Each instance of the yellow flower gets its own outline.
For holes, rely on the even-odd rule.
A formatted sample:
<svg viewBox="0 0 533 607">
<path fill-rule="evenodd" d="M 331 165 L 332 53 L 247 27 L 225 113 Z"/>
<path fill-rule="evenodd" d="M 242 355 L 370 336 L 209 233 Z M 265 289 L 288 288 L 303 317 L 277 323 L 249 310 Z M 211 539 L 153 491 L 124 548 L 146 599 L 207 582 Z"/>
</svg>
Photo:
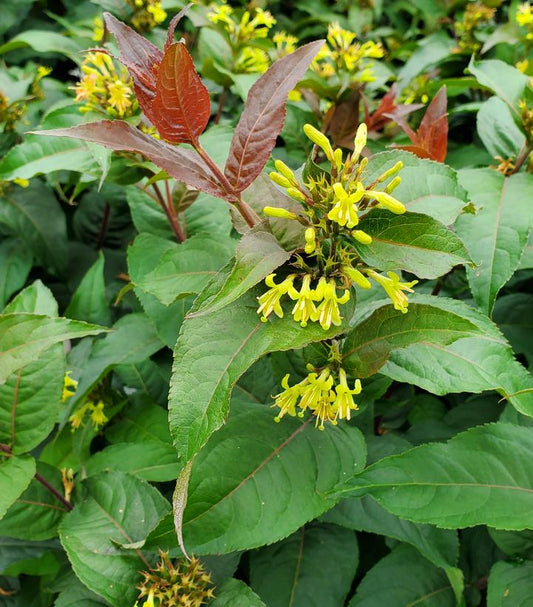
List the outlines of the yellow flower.
<svg viewBox="0 0 533 607">
<path fill-rule="evenodd" d="M 307 379 L 307 384 L 302 387 L 301 394 L 301 400 L 299 404 L 301 411 L 298 415 L 302 417 L 303 413 L 306 409 L 315 410 L 319 405 L 319 403 L 322 399 L 329 398 L 329 392 L 333 384 L 333 378 L 328 367 L 319 374 L 313 372 L 308 374 Z"/>
<path fill-rule="evenodd" d="M 78 386 L 78 382 L 70 377 L 70 371 L 67 371 L 64 377 L 63 387 L 62 394 L 62 402 L 65 402 L 69 398 L 73 396 Z"/>
<path fill-rule="evenodd" d="M 104 33 L 104 28 L 103 19 L 100 17 L 95 17 L 93 21 L 94 26 L 92 40 L 98 42 L 102 40 Z"/>
<path fill-rule="evenodd" d="M 86 412 L 93 404 L 89 402 L 84 405 L 79 409 L 69 416 L 68 420 L 72 427 L 72 431 L 76 430 L 82 425 L 84 417 Z"/>
<path fill-rule="evenodd" d="M 529 3 L 530 2 L 526 2 L 521 4 L 518 8 L 516 15 L 516 19 L 518 24 L 522 26 L 529 26 L 533 24 L 533 13 L 532 8 Z"/>
<path fill-rule="evenodd" d="M 166 11 L 162 7 L 160 2 L 156 2 L 156 3 L 147 7 L 147 12 L 151 14 L 155 25 L 158 25 L 164 22 L 167 16 Z"/>
<path fill-rule="evenodd" d="M 338 297 L 336 291 L 336 284 L 334 279 L 330 279 L 327 283 L 325 278 L 321 277 L 316 291 L 318 299 L 322 300 L 318 307 L 316 317 L 323 329 L 327 330 L 333 325 L 338 326 L 341 324 L 342 318 L 339 311 L 338 304 L 345 304 L 350 298 L 349 290 L 345 290 L 342 296 Z"/>
<path fill-rule="evenodd" d="M 323 150 L 327 158 L 332 164 L 335 163 L 334 152 L 330 142 L 328 138 L 320 131 L 310 124 L 306 123 L 303 128 L 304 132 L 309 139 Z"/>
<path fill-rule="evenodd" d="M 396 214 L 402 214 L 406 212 L 406 208 L 405 205 L 386 192 L 376 191 L 371 190 L 364 193 L 370 198 L 374 198 L 379 204 L 379 206 L 383 207 Z"/>
<path fill-rule="evenodd" d="M 298 39 L 294 36 L 290 35 L 283 31 L 279 31 L 272 36 L 272 40 L 276 47 L 276 54 L 278 57 L 282 57 L 295 51 L 297 47 Z"/>
<path fill-rule="evenodd" d="M 130 99 L 133 93 L 130 87 L 120 80 L 116 80 L 108 85 L 109 95 L 109 99 L 108 101 L 110 106 L 116 109 L 119 116 L 123 116 L 128 108 L 131 107 L 132 103 Z"/>
<path fill-rule="evenodd" d="M 274 406 L 280 407 L 280 413 L 273 419 L 278 423 L 284 415 L 288 413 L 288 414 L 293 417 L 297 414 L 295 409 L 297 402 L 300 397 L 302 388 L 307 382 L 307 378 L 298 384 L 291 387 L 288 382 L 290 374 L 286 374 L 282 380 L 281 385 L 284 389 L 283 391 L 274 397 L 275 399 Z"/>
<path fill-rule="evenodd" d="M 387 272 L 388 278 L 372 270 L 366 270 L 368 276 L 380 284 L 390 298 L 393 304 L 395 309 L 405 313 L 408 311 L 408 299 L 406 295 L 403 291 L 413 292 L 412 286 L 418 283 L 418 279 L 407 283 L 403 283 L 399 281 L 399 276 L 393 272 Z"/>
<path fill-rule="evenodd" d="M 297 301 L 292 311 L 292 314 L 295 321 L 300 323 L 302 327 L 306 326 L 308 320 L 314 321 L 318 318 L 317 310 L 313 302 L 321 299 L 314 290 L 310 288 L 311 274 L 305 274 L 302 280 L 302 285 L 299 292 L 291 285 L 291 287 L 288 292 L 290 298 Z"/>
<path fill-rule="evenodd" d="M 305 230 L 305 251 L 307 254 L 311 254 L 315 251 L 316 247 L 316 231 L 314 227 L 310 227 Z"/>
<path fill-rule="evenodd" d="M 371 283 L 360 271 L 353 267 L 348 265 L 343 265 L 341 268 L 342 273 L 346 276 L 351 279 L 353 283 L 362 288 L 367 289 L 371 289 Z"/>
<path fill-rule="evenodd" d="M 355 380 L 354 387 L 351 391 L 347 382 L 347 378 L 345 370 L 341 368 L 339 371 L 339 381 L 340 383 L 335 386 L 335 399 L 333 403 L 333 408 L 337 417 L 341 419 L 351 420 L 350 411 L 358 409 L 358 405 L 354 401 L 352 395 L 358 395 L 361 391 L 361 383 L 359 379 Z"/>
<path fill-rule="evenodd" d="M 316 404 L 312 411 L 316 418 L 315 427 L 322 431 L 324 430 L 324 423 L 328 421 L 335 425 L 337 424 L 335 410 L 332 404 L 335 398 L 333 391 L 329 391 L 327 395 L 321 398 Z"/>
<path fill-rule="evenodd" d="M 100 400 L 96 405 L 92 404 L 91 408 L 92 410 L 90 416 L 92 422 L 95 429 L 99 429 L 99 427 L 105 424 L 108 420 L 107 416 L 104 413 L 104 402 Z"/>
<path fill-rule="evenodd" d="M 236 73 L 264 73 L 268 68 L 270 64 L 270 61 L 267 53 L 261 49 L 247 46 L 241 51 L 235 63 L 234 69 Z"/>
<path fill-rule="evenodd" d="M 260 305 L 257 311 L 258 314 L 261 314 L 261 321 L 266 322 L 271 313 L 274 312 L 279 318 L 283 318 L 283 311 L 280 304 L 281 297 L 289 292 L 289 290 L 293 288 L 293 282 L 296 275 L 294 274 L 289 275 L 285 280 L 278 284 L 274 283 L 275 272 L 266 277 L 265 282 L 267 286 L 271 287 L 269 291 L 257 298 Z"/>
<path fill-rule="evenodd" d="M 143 607 L 155 607 L 154 596 L 154 589 L 152 588 L 149 592 L 149 594 L 147 599 L 143 605 Z"/>
<path fill-rule="evenodd" d="M 341 183 L 334 183 L 333 188 L 335 194 L 334 205 L 327 215 L 329 219 L 336 222 L 341 226 L 353 227 L 359 223 L 357 212 L 358 211 L 357 204 L 363 196 L 365 191 L 361 183 L 358 181 L 356 191 L 351 194 L 347 193 Z"/>
</svg>

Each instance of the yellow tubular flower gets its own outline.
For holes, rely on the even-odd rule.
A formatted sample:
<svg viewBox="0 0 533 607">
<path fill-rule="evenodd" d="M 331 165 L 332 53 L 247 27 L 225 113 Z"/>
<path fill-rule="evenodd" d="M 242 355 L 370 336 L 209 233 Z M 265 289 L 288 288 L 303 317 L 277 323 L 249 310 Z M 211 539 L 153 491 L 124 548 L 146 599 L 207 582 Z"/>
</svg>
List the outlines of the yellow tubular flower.
<svg viewBox="0 0 533 607">
<path fill-rule="evenodd" d="M 299 292 L 291 285 L 291 287 L 288 292 L 290 298 L 297 301 L 292 311 L 292 314 L 295 321 L 300 323 L 302 327 L 308 326 L 307 325 L 308 320 L 315 321 L 318 317 L 317 310 L 313 302 L 321 299 L 314 290 L 310 289 L 311 275 L 309 274 L 305 274 L 302 280 L 302 285 Z"/>
<path fill-rule="evenodd" d="M 316 249 L 316 230 L 312 227 L 308 227 L 305 232 L 305 252 L 308 254 L 312 254 Z"/>
<path fill-rule="evenodd" d="M 98 430 L 100 426 L 104 425 L 108 420 L 108 419 L 104 412 L 104 402 L 100 400 L 96 405 L 92 405 L 92 410 L 90 416 L 92 422 L 95 429 Z"/>
<path fill-rule="evenodd" d="M 69 416 L 68 420 L 72 427 L 72 431 L 76 430 L 82 425 L 85 414 L 87 410 L 93 406 L 91 402 L 88 402 L 79 409 Z"/>
<path fill-rule="evenodd" d="M 271 287 L 269 291 L 257 298 L 260 305 L 257 311 L 258 314 L 261 314 L 261 321 L 266 322 L 271 313 L 274 312 L 279 318 L 283 318 L 283 311 L 280 304 L 280 300 L 282 296 L 288 293 L 290 289 L 293 289 L 293 282 L 296 275 L 294 274 L 289 275 L 285 280 L 278 284 L 274 283 L 275 272 L 266 277 L 265 282 L 267 286 Z"/>
<path fill-rule="evenodd" d="M 268 206 L 263 208 L 263 213 L 268 216 L 275 217 L 283 218 L 293 220 L 297 220 L 298 216 L 294 213 L 282 208 L 278 207 L 272 207 Z"/>
<path fill-rule="evenodd" d="M 354 141 L 354 151 L 351 157 L 351 161 L 356 164 L 359 159 L 360 155 L 367 142 L 367 127 L 365 123 L 361 123 L 358 128 L 356 134 Z"/>
<path fill-rule="evenodd" d="M 358 270 L 351 266 L 345 265 L 341 267 L 341 272 L 346 276 L 350 278 L 354 284 L 362 288 L 367 289 L 371 289 L 371 284 L 369 280 Z"/>
<path fill-rule="evenodd" d="M 327 396 L 325 396 L 318 401 L 312 411 L 313 415 L 316 416 L 316 420 L 315 425 L 320 431 L 324 431 L 324 423 L 328 421 L 333 425 L 337 425 L 336 419 L 336 415 L 334 407 L 332 404 L 335 399 L 335 395 L 333 391 L 329 391 Z"/>
<path fill-rule="evenodd" d="M 78 386 L 78 382 L 70 377 L 70 371 L 67 371 L 64 377 L 63 387 L 61 400 L 64 402 L 69 398 L 73 396 Z"/>
<path fill-rule="evenodd" d="M 116 109 L 119 116 L 123 116 L 132 104 L 130 98 L 133 93 L 130 87 L 120 80 L 116 80 L 108 85 L 109 95 L 109 105 L 115 109 Z"/>
<path fill-rule="evenodd" d="M 368 197 L 376 199 L 379 204 L 392 212 L 396 214 L 402 214 L 406 212 L 406 208 L 405 205 L 386 192 L 381 192 L 371 190 L 373 191 L 366 191 L 365 193 Z"/>
<path fill-rule="evenodd" d="M 326 136 L 316 128 L 309 124 L 305 124 L 303 129 L 307 137 L 315 144 L 323 150 L 325 154 L 328 161 L 334 164 L 335 162 L 334 152 L 330 142 Z"/>
<path fill-rule="evenodd" d="M 330 279 L 328 283 L 323 276 L 319 282 L 316 292 L 320 300 L 322 300 L 317 309 L 317 319 L 324 330 L 328 330 L 332 324 L 338 326 L 341 324 L 342 318 L 339 311 L 338 304 L 345 304 L 350 298 L 349 290 L 345 290 L 344 294 L 340 297 L 337 296 L 335 279 Z"/>
<path fill-rule="evenodd" d="M 340 383 L 335 386 L 335 399 L 333 404 L 333 408 L 337 418 L 350 420 L 351 416 L 350 411 L 358 409 L 358 405 L 354 401 L 352 395 L 358 395 L 361 391 L 361 383 L 359 379 L 355 380 L 354 387 L 351 391 L 348 385 L 346 373 L 342 367 L 339 371 L 339 381 Z"/>
<path fill-rule="evenodd" d="M 371 244 L 372 242 L 372 237 L 368 234 L 365 232 L 361 230 L 354 230 L 350 233 L 356 240 L 362 244 L 367 245 Z"/>
<path fill-rule="evenodd" d="M 407 313 L 408 309 L 408 299 L 406 295 L 403 291 L 414 292 L 411 287 L 418 283 L 418 279 L 407 283 L 400 282 L 399 277 L 395 272 L 387 272 L 388 278 L 372 270 L 366 270 L 368 276 L 380 284 L 390 298 L 393 304 L 395 309 L 403 313 Z"/>
<path fill-rule="evenodd" d="M 298 384 L 290 386 L 288 382 L 290 374 L 286 374 L 282 380 L 281 385 L 284 389 L 283 391 L 274 397 L 275 399 L 274 406 L 280 407 L 280 413 L 273 419 L 277 424 L 286 413 L 293 417 L 297 414 L 295 409 L 296 404 L 301 394 L 302 387 L 307 383 L 307 378 Z"/>
<path fill-rule="evenodd" d="M 356 191 L 352 194 L 348 194 L 340 183 L 334 183 L 333 188 L 335 194 L 334 205 L 327 215 L 329 219 L 336 222 L 341 226 L 346 226 L 351 228 L 358 224 L 359 220 L 357 214 L 357 202 L 359 202 L 365 193 L 361 183 L 358 183 Z"/>
<path fill-rule="evenodd" d="M 326 368 L 321 372 L 319 376 L 315 373 L 310 373 L 307 377 L 307 383 L 303 387 L 301 393 L 301 400 L 299 404 L 300 411 L 299 416 L 302 417 L 306 409 L 313 410 L 317 408 L 319 402 L 324 398 L 328 398 L 333 383 L 333 379 L 328 368 Z"/>
</svg>

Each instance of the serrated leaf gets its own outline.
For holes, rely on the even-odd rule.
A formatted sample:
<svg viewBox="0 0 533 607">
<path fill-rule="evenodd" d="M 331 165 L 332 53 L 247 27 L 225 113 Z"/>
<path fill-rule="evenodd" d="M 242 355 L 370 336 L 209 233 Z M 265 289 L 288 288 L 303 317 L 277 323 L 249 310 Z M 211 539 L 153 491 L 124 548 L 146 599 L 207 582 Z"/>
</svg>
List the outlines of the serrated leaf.
<svg viewBox="0 0 533 607">
<path fill-rule="evenodd" d="M 24 491 L 11 506 L 0 522 L 0 535 L 27 540 L 46 540 L 57 536 L 57 525 L 67 511 L 64 505 L 47 489 L 35 479 L 28 479 L 32 480 Z M 61 473 L 51 466 L 38 462 L 37 471 L 61 496 L 64 490 L 61 480 Z M 36 472 L 34 464 L 32 476 Z"/>
<path fill-rule="evenodd" d="M 8 457 L 4 457 L 0 462 L 0 519 L 3 518 L 10 507 L 26 489 L 34 476 L 36 469 L 35 461 L 32 457 L 23 455 L 19 456 L 13 455 Z"/>
<path fill-rule="evenodd" d="M 327 607 L 337 607 L 343 604 L 350 589 L 358 565 L 359 555 L 356 535 L 334 525 L 321 524 L 304 527 L 281 542 L 250 553 L 250 585 L 269 607 L 310 607 L 314 606 Z"/>
<path fill-rule="evenodd" d="M 65 313 L 65 315 L 71 318 L 104 325 L 108 326 L 111 322 L 111 315 L 105 292 L 104 265 L 104 254 L 100 252 L 97 260 L 89 269 L 82 279 L 75 292 Z"/>
<path fill-rule="evenodd" d="M 386 210 L 373 210 L 360 224 L 360 227 L 372 237 L 372 243 L 368 245 L 357 243 L 353 246 L 364 262 L 370 266 L 384 271 L 402 269 L 412 273 L 421 278 L 436 278 L 446 273 L 454 266 L 468 263 L 470 259 L 467 250 L 457 236 L 441 223 L 426 215 L 408 212 L 402 215 L 396 215 Z"/>
<path fill-rule="evenodd" d="M 289 259 L 290 253 L 286 252 L 279 244 L 276 238 L 262 226 L 258 226 L 243 235 L 236 248 L 234 264 L 222 288 L 207 302 L 199 307 L 196 312 L 191 313 L 190 317 L 199 316 L 220 309 L 237 299 L 283 263 Z"/>
<path fill-rule="evenodd" d="M 230 238 L 213 240 L 208 234 L 199 234 L 188 239 L 181 244 L 177 244 L 145 234 L 140 234 L 128 251 L 128 268 L 132 281 L 144 291 L 153 295 L 162 303 L 168 306 L 179 298 L 199 293 L 222 266 L 226 263 L 233 253 L 236 241 Z"/>
<path fill-rule="evenodd" d="M 450 311 L 439 308 L 437 298 L 435 298 L 436 306 L 411 303 L 407 314 L 403 314 L 391 305 L 384 305 L 376 310 L 360 324 L 356 324 L 345 339 L 342 352 L 344 366 L 355 377 L 363 378 L 374 374 L 384 365 L 393 350 L 404 348 L 414 343 L 431 343 L 447 345 L 462 338 L 481 334 L 481 330 L 469 320 Z"/>
<path fill-rule="evenodd" d="M 172 435 L 180 460 L 184 463 L 192 458 L 201 448 L 213 432 L 222 426 L 227 416 L 231 391 L 237 380 L 257 359 L 269 352 L 303 347 L 309 343 L 329 338 L 343 332 L 346 328 L 351 311 L 348 304 L 342 312 L 345 317 L 344 324 L 325 331 L 315 322 L 303 329 L 288 313 L 284 318 L 264 323 L 258 318 L 256 296 L 265 289 L 259 288 L 249 292 L 227 306 L 210 314 L 195 318 L 186 318 L 182 326 L 174 354 L 173 372 L 169 396 L 169 421 Z M 199 298 L 207 299 L 210 288 L 212 294 L 217 292 L 219 285 L 215 281 Z"/>
<path fill-rule="evenodd" d="M 56 343 L 70 339 L 93 335 L 106 331 L 106 329 L 90 324 L 63 318 L 52 318 L 41 315 L 22 313 L 20 314 L 6 314 L 0 315 L 0 384 L 4 383 L 11 374 L 38 358 L 40 354 Z"/>
<path fill-rule="evenodd" d="M 466 169 L 459 172 L 460 182 L 467 190 L 471 199 L 480 208 L 476 215 L 466 214 L 460 217 L 456 224 L 457 233 L 463 240 L 477 266 L 474 270 L 467 267 L 467 274 L 471 290 L 476 302 L 487 314 L 491 313 L 499 290 L 511 277 L 518 267 L 533 223 L 533 212 L 529 203 L 529 196 L 533 194 L 533 176 L 525 173 L 520 173 L 507 178 L 500 173 L 487 169 Z"/>
<path fill-rule="evenodd" d="M 58 317 L 58 305 L 50 289 L 43 284 L 41 280 L 36 280 L 31 284 L 17 294 L 5 308 L 2 314 L 10 314 L 23 313 L 38 314 L 53 317 Z"/>
<path fill-rule="evenodd" d="M 18 188 L 7 192 L 0 200 L 0 230 L 17 237 L 33 255 L 38 264 L 43 266 L 51 273 L 59 273 L 64 270 L 67 258 L 67 237 L 65 216 L 60 205 L 47 185 L 39 181 L 34 181 L 26 188 Z"/>
<path fill-rule="evenodd" d="M 157 91 L 151 107 L 152 121 L 163 138 L 172 143 L 197 143 L 199 135 L 203 132 L 210 117 L 210 97 L 206 88 L 202 83 L 195 69 L 193 61 L 184 43 L 179 42 L 173 44 L 166 49 L 158 69 L 157 78 Z"/>
<path fill-rule="evenodd" d="M 401 183 L 394 191 L 394 196 L 405 205 L 408 211 L 428 215 L 446 225 L 451 225 L 468 202 L 467 193 L 458 181 L 457 172 L 448 166 L 431 160 L 419 158 L 413 154 L 398 150 L 376 153 L 370 157 L 365 173 L 365 183 L 372 183 L 385 171 L 393 167 L 398 161 L 402 161 L 403 166 L 399 174 L 401 178 Z"/>
<path fill-rule="evenodd" d="M 260 173 L 268 159 L 283 125 L 286 101 L 289 93 L 306 72 L 311 62 L 323 44 L 322 39 L 300 47 L 293 53 L 278 60 L 257 81 L 250 90 L 245 107 L 235 131 L 225 169 L 225 174 L 235 190 L 241 192 L 249 186 Z"/>
<path fill-rule="evenodd" d="M 236 403 L 229 421 L 225 427 L 213 435 L 207 446 L 199 453 L 194 462 L 189 484 L 187 505 L 184 516 L 183 533 L 186 548 L 198 554 L 225 553 L 259 546 L 282 539 L 310 520 L 321 514 L 335 503 L 325 494 L 339 481 L 364 466 L 366 452 L 363 437 L 357 428 L 348 426 L 329 427 L 325 432 L 318 431 L 310 421 L 303 422 L 297 418 L 284 419 L 282 424 L 274 424 L 272 410 L 262 405 Z M 298 491 L 291 490 L 297 485 Z"/>
<path fill-rule="evenodd" d="M 220 198 L 234 200 L 235 196 L 233 192 L 225 190 L 211 170 L 199 158 L 195 153 L 184 148 L 178 148 L 161 140 L 157 140 L 123 121 L 117 120 L 105 120 L 63 129 L 44 131 L 36 133 L 49 136 L 74 138 L 97 143 L 116 151 L 125 151 L 136 152 L 143 155 L 159 167 L 163 169 L 171 176 L 189 185 L 194 188 Z"/>
<path fill-rule="evenodd" d="M 353 530 L 383 535 L 411 545 L 417 549 L 419 553 L 435 565 L 444 569 L 456 566 L 459 554 L 459 543 L 456 531 L 440 529 L 431 525 L 417 524 L 398 518 L 386 510 L 370 496 L 364 496 L 360 498 L 349 498 L 341 500 L 335 507 L 324 515 L 321 520 L 343 526 Z"/>
<path fill-rule="evenodd" d="M 139 594 L 135 584 L 141 580 L 140 571 L 148 569 L 150 564 L 139 549 L 126 549 L 121 546 L 144 540 L 168 511 L 170 505 L 155 488 L 135 477 L 119 472 L 111 472 L 87 479 L 84 483 L 88 496 L 67 515 L 60 526 L 60 539 L 78 578 L 89 588 L 117 607 L 133 603 Z"/>
<path fill-rule="evenodd" d="M 359 584 L 355 595 L 349 603 L 349 607 L 405 607 L 409 605 L 422 605 L 429 607 L 455 607 L 456 603 L 452 587 L 444 572 L 430 563 L 409 546 L 399 545 L 390 554 L 383 558 L 374 565 Z"/>
<path fill-rule="evenodd" d="M 499 97 L 492 97 L 481 105 L 476 117 L 477 123 L 477 131 L 486 148 L 492 157 L 499 157 L 504 160 L 511 158 L 515 158 L 526 143 L 525 136 L 516 124 L 509 108 Z"/>
<path fill-rule="evenodd" d="M 521 605 L 525 607 L 530 603 L 533 596 L 533 561 L 526 561 L 519 563 L 511 563 L 500 561 L 495 564 L 491 569 L 488 581 L 487 607 L 506 607 L 509 605 Z"/>
<path fill-rule="evenodd" d="M 229 578 L 219 586 L 217 586 L 215 599 L 211 603 L 212 607 L 265 607 L 265 603 L 242 581 L 234 578 Z"/>
<path fill-rule="evenodd" d="M 474 61 L 473 55 L 468 67 L 468 69 L 481 84 L 489 88 L 510 107 L 511 111 L 518 117 L 519 115 L 518 102 L 523 95 L 528 82 L 528 76 L 509 64 L 497 59 L 486 60 L 477 62 Z"/>
<path fill-rule="evenodd" d="M 350 480 L 338 494 L 370 494 L 391 513 L 414 522 L 434 524 L 446 528 L 466 527 L 485 524 L 495 528 L 516 529 L 530 528 L 533 520 L 533 472 L 521 463 L 529 460 L 533 452 L 533 439 L 530 429 L 503 423 L 496 423 L 473 428 L 456 436 L 444 444 L 427 444 L 381 460 Z"/>
</svg>

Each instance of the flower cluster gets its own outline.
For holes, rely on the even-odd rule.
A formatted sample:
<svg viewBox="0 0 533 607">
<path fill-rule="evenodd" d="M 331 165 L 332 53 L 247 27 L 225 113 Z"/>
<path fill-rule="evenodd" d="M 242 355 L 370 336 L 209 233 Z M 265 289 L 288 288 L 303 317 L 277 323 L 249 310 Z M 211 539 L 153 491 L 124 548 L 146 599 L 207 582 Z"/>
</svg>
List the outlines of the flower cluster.
<svg viewBox="0 0 533 607">
<path fill-rule="evenodd" d="M 495 8 L 490 8 L 481 3 L 469 3 L 466 8 L 461 20 L 455 23 L 455 30 L 458 37 L 458 50 L 474 53 L 478 51 L 481 47 L 481 43 L 477 39 L 476 34 L 482 27 L 488 25 L 494 16 Z"/>
<path fill-rule="evenodd" d="M 372 68 L 372 64 L 368 59 L 381 59 L 384 55 L 382 44 L 369 41 L 361 44 L 356 41 L 356 34 L 340 27 L 338 23 L 332 23 L 328 29 L 327 42 L 322 48 L 311 65 L 311 69 L 324 78 L 329 78 L 337 74 L 348 73 L 353 81 L 362 83 L 375 81 L 375 77 Z"/>
<path fill-rule="evenodd" d="M 132 82 L 125 67 L 117 69 L 113 61 L 107 54 L 99 52 L 91 52 L 86 55 L 81 68 L 83 76 L 74 88 L 77 102 L 84 102 L 79 111 L 84 112 L 94 111 L 103 112 L 111 116 L 123 118 L 134 115 L 138 110 L 138 104 L 133 89 Z"/>
<path fill-rule="evenodd" d="M 131 19 L 131 23 L 136 30 L 143 32 L 152 30 L 155 26 L 159 25 L 165 21 L 167 14 L 162 7 L 160 0 L 126 0 L 128 5 L 132 8 L 133 12 Z"/>
<path fill-rule="evenodd" d="M 268 290 L 258 298 L 260 319 L 265 323 L 271 314 L 283 317 L 282 301 L 290 299 L 294 302 L 291 314 L 295 320 L 305 327 L 309 321 L 319 323 L 324 330 L 341 324 L 342 318 L 339 307 L 350 299 L 350 286 L 370 289 L 373 281 L 381 286 L 399 311 L 407 312 L 408 302 L 405 292 L 412 292 L 412 287 L 417 281 L 402 283 L 396 273 L 390 272 L 385 276 L 368 267 L 362 260 L 358 251 L 372 243 L 372 237 L 363 229 L 365 216 L 374 208 L 383 208 L 400 215 L 407 209 L 391 193 L 402 180 L 397 174 L 403 166 L 399 161 L 368 185 L 364 184 L 364 171 L 368 160 L 360 155 L 366 144 L 366 127 L 363 123 L 358 129 L 354 144 L 354 152 L 343 159 L 342 149 L 333 149 L 327 137 L 308 123 L 303 131 L 323 153 L 331 165 L 331 173 L 320 172 L 319 176 L 309 176 L 301 183 L 289 167 L 279 160 L 275 163 L 277 171 L 270 174 L 272 181 L 283 188 L 289 196 L 300 203 L 302 211 L 297 213 L 276 207 L 266 207 L 262 210 L 266 215 L 300 222 L 306 228 L 304 233 L 305 245 L 294 255 L 291 269 L 268 275 L 265 281 Z"/>
<path fill-rule="evenodd" d="M 89 400 L 85 402 L 85 404 L 71 415 L 70 414 L 69 421 L 73 431 L 78 429 L 83 425 L 83 421 L 87 412 L 89 412 L 89 418 L 95 430 L 97 430 L 106 423 L 107 423 L 108 419 L 104 412 L 105 404 L 101 399 L 96 402 Z"/>
<path fill-rule="evenodd" d="M 252 13 L 247 9 L 238 17 L 232 7 L 225 3 L 211 6 L 212 10 L 206 15 L 213 24 L 219 25 L 225 34 L 234 54 L 234 60 L 232 70 L 236 73 L 264 73 L 270 65 L 270 57 L 264 49 L 254 45 L 255 41 L 267 38 L 270 30 L 276 22 L 271 13 L 260 8 L 256 8 Z M 280 40 L 279 44 L 283 44 Z"/>
<path fill-rule="evenodd" d="M 328 366 L 318 372 L 313 370 L 300 382 L 292 386 L 289 385 L 289 374 L 285 375 L 281 384 L 284 390 L 274 397 L 275 401 L 273 406 L 281 409 L 274 421 L 279 422 L 284 415 L 303 417 L 306 410 L 310 411 L 316 418 L 315 426 L 324 431 L 324 423 L 329 422 L 336 426 L 338 419 L 351 419 L 351 411 L 359 409 L 352 396 L 361 393 L 361 383 L 359 379 L 355 380 L 353 388 L 349 387 L 346 371 L 341 367 L 335 370 Z"/>
<path fill-rule="evenodd" d="M 78 385 L 77 381 L 70 377 L 70 372 L 67 372 L 64 377 L 62 395 L 62 402 L 66 402 L 68 398 L 72 397 L 75 393 Z"/>
<path fill-rule="evenodd" d="M 524 2 L 518 6 L 516 14 L 516 20 L 518 24 L 523 27 L 527 30 L 526 38 L 529 40 L 533 39 L 533 8 L 529 2 Z"/>
<path fill-rule="evenodd" d="M 145 600 L 140 604 L 138 600 L 134 607 L 165 607 L 171 605 L 177 607 L 199 607 L 214 597 L 211 579 L 210 575 L 206 572 L 198 559 L 193 558 L 189 561 L 184 558 L 179 559 L 175 565 L 168 557 L 168 553 L 160 551 L 160 561 L 154 570 L 140 572 L 144 577 L 143 583 L 138 587 L 140 591 L 139 600 Z"/>
</svg>

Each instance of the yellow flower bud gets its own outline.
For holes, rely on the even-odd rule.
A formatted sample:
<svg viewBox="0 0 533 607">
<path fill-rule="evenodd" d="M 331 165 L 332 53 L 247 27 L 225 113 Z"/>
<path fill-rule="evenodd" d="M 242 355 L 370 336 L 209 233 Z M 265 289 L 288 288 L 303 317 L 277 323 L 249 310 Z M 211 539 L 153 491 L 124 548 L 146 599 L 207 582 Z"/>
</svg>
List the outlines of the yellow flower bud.
<svg viewBox="0 0 533 607">
<path fill-rule="evenodd" d="M 287 194 L 292 198 L 298 201 L 302 202 L 306 200 L 306 198 L 304 194 L 299 190 L 295 188 L 291 187 L 286 189 Z"/>
<path fill-rule="evenodd" d="M 367 140 L 367 127 L 365 123 L 361 123 L 358 128 L 356 134 L 354 141 L 354 151 L 351 158 L 355 164 L 358 160 L 362 151 L 366 144 Z"/>
<path fill-rule="evenodd" d="M 402 161 L 398 161 L 394 166 L 387 170 L 382 174 L 379 176 L 377 182 L 380 183 L 385 181 L 390 177 L 391 177 L 396 173 L 403 167 L 403 163 Z"/>
<path fill-rule="evenodd" d="M 350 278 L 354 284 L 364 289 L 370 289 L 371 285 L 370 281 L 358 270 L 351 266 L 347 265 L 340 268 L 343 274 Z"/>
<path fill-rule="evenodd" d="M 268 206 L 263 208 L 263 213 L 268 216 L 272 217 L 276 217 L 294 220 L 298 220 L 298 216 L 294 213 L 282 208 L 276 207 L 272 207 Z"/>
<path fill-rule="evenodd" d="M 269 175 L 270 179 L 275 183 L 285 188 L 291 187 L 291 181 L 290 181 L 285 177 L 279 173 L 275 172 L 271 172 Z"/>
<path fill-rule="evenodd" d="M 308 255 L 314 252 L 316 248 L 316 231 L 314 227 L 310 227 L 305 230 L 305 240 L 306 244 L 305 247 L 305 251 Z"/>
<path fill-rule="evenodd" d="M 309 139 L 323 150 L 327 158 L 332 164 L 335 162 L 334 153 L 333 149 L 330 142 L 326 136 L 316 128 L 309 124 L 305 124 L 303 128 L 306 135 Z"/>
<path fill-rule="evenodd" d="M 385 192 L 389 194 L 401 183 L 401 178 L 400 176 L 396 176 L 391 181 L 385 188 Z"/>
<path fill-rule="evenodd" d="M 362 230 L 354 230 L 350 233 L 356 240 L 362 244 L 367 245 L 371 244 L 372 242 L 372 237 L 368 234 Z"/>
<path fill-rule="evenodd" d="M 292 170 L 282 161 L 278 159 L 275 162 L 275 166 L 278 172 L 289 181 L 293 184 L 297 183 L 295 176 Z"/>
<path fill-rule="evenodd" d="M 396 214 L 402 214 L 406 212 L 406 207 L 399 201 L 386 192 L 368 191 L 370 192 L 366 192 L 367 195 L 376 199 L 378 203 L 392 212 Z"/>
</svg>

